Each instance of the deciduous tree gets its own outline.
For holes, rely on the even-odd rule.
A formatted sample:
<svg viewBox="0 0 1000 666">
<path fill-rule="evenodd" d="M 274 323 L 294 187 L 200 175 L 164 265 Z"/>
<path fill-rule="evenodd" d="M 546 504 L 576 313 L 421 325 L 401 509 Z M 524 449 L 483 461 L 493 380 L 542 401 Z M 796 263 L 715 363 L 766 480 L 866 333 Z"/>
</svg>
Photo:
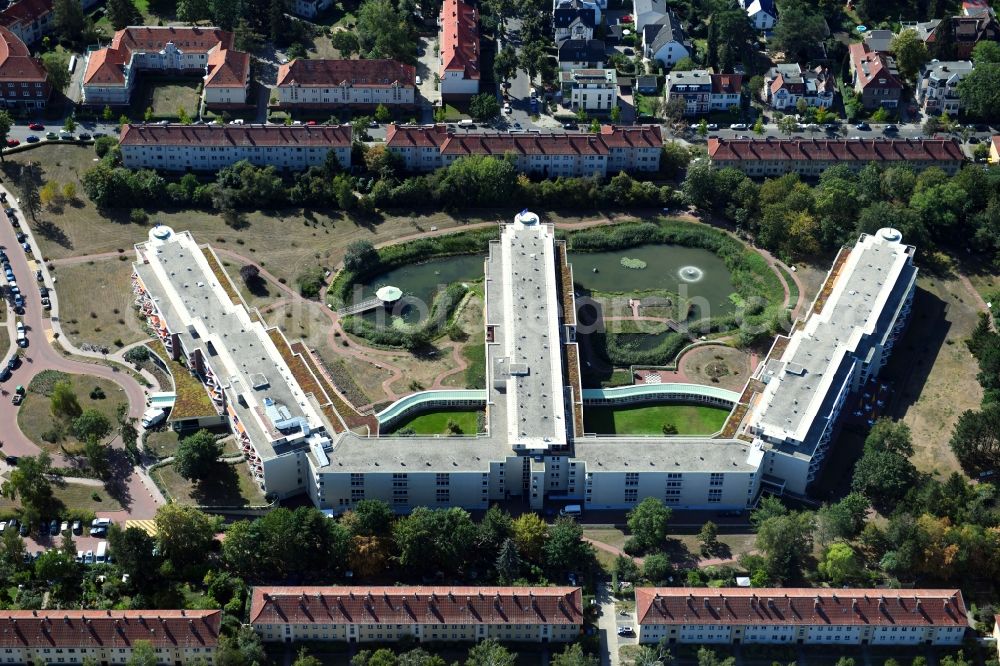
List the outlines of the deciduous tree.
<svg viewBox="0 0 1000 666">
<path fill-rule="evenodd" d="M 661 499 L 654 497 L 647 497 L 628 513 L 627 522 L 631 537 L 639 548 L 647 550 L 659 548 L 665 543 L 668 525 L 672 512 L 670 508 L 666 506 Z"/>
<path fill-rule="evenodd" d="M 175 504 L 168 504 L 159 508 L 155 518 L 156 536 L 159 552 L 178 567 L 182 567 L 202 561 L 210 550 L 220 523 L 220 519 L 206 514 L 192 507 Z"/>
<path fill-rule="evenodd" d="M 539 562 L 548 534 L 548 529 L 544 520 L 535 513 L 525 513 L 514 519 L 512 526 L 513 538 L 520 555 L 533 562 Z"/>
<path fill-rule="evenodd" d="M 218 442 L 213 434 L 205 430 L 201 430 L 181 440 L 175 458 L 174 464 L 176 472 L 186 479 L 200 481 L 210 477 L 217 469 L 217 460 L 222 451 L 222 444 Z"/>
<path fill-rule="evenodd" d="M 912 81 L 920 71 L 924 64 L 928 62 L 929 56 L 926 45 L 914 29 L 904 29 L 891 40 L 891 50 L 894 54 L 900 73 L 905 78 Z"/>
</svg>

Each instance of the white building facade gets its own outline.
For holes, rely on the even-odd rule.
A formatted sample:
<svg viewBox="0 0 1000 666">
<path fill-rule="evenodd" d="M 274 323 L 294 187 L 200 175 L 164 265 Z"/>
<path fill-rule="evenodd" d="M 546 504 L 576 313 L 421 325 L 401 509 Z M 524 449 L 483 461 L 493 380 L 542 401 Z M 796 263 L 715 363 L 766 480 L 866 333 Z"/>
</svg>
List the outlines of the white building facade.
<svg viewBox="0 0 1000 666">
<path fill-rule="evenodd" d="M 560 84 L 563 95 L 563 104 L 575 112 L 581 109 L 587 111 L 601 111 L 608 112 L 617 105 L 618 91 L 616 71 L 612 69 L 576 69 L 576 70 L 560 72 Z"/>
</svg>

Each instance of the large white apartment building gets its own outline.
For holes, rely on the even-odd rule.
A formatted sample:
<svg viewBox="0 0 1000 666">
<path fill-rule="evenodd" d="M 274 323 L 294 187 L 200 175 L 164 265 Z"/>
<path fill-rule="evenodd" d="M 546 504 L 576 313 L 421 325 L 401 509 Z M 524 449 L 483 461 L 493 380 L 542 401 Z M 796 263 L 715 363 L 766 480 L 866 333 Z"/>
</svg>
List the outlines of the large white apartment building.
<svg viewBox="0 0 1000 666">
<path fill-rule="evenodd" d="M 385 146 L 400 157 L 406 170 L 415 172 L 428 171 L 447 166 L 461 157 L 473 155 L 488 155 L 513 158 L 519 172 L 548 177 L 580 177 L 596 175 L 603 177 L 623 171 L 641 171 L 650 172 L 658 170 L 662 148 L 662 136 L 659 126 L 603 126 L 598 134 L 568 133 L 526 133 L 522 134 L 452 131 L 443 124 L 430 126 L 389 125 Z"/>
<path fill-rule="evenodd" d="M 878 374 L 906 323 L 915 284 L 914 250 L 891 228 L 861 237 L 853 248 L 842 251 L 807 316 L 788 337 L 780 336 L 741 394 L 699 385 L 634 386 L 612 390 L 582 389 L 572 274 L 564 242 L 555 240 L 554 229 L 526 210 L 502 227 L 485 260 L 486 389 L 477 391 L 430 391 L 407 396 L 374 417 L 359 415 L 339 394 L 301 343 L 289 344 L 275 329 L 268 330 L 248 310 L 209 250 L 198 248 L 188 234 L 156 236 L 138 248 L 135 289 L 141 306 L 170 352 L 182 358 L 209 387 L 221 413 L 229 414 L 263 490 L 282 498 L 305 491 L 317 507 L 341 512 L 366 499 L 381 499 L 401 513 L 418 506 L 486 509 L 493 502 L 518 499 L 537 511 L 550 499 L 579 502 L 587 509 L 629 509 L 648 496 L 680 509 L 726 510 L 751 508 L 762 489 L 805 495 L 827 456 L 843 403 Z M 588 404 L 616 404 L 665 400 L 709 403 L 733 408 L 723 431 L 711 437 L 598 437 L 585 433 L 583 414 Z M 469 404 L 485 406 L 486 433 L 459 437 L 379 436 L 379 429 L 423 409 Z M 383 308 L 392 304 L 375 299 L 354 304 L 355 308 Z M 272 418 L 267 399 L 288 408 Z M 242 351 L 252 348 L 265 353 L 243 361 Z M 269 389 L 281 378 L 281 392 Z"/>
<path fill-rule="evenodd" d="M 0 664 L 68 664 L 91 663 L 122 665 L 129 663 L 137 641 L 147 641 L 154 650 L 157 664 L 168 666 L 200 660 L 212 664 L 218 644 L 222 610 L 88 610 L 56 609 L 52 610 L 22 610 L 4 611 L 0 616 Z"/>
<path fill-rule="evenodd" d="M 636 588 L 636 610 L 640 643 L 697 644 L 882 645 L 961 645 L 970 623 L 961 591 L 956 589 L 713 588 Z"/>
<path fill-rule="evenodd" d="M 139 71 L 151 71 L 172 74 L 196 73 L 203 74 L 203 99 L 207 106 L 245 106 L 250 74 L 250 54 L 233 49 L 234 34 L 217 28 L 133 26 L 118 31 L 108 47 L 89 51 L 86 55 L 81 89 L 83 103 L 89 105 L 124 105 L 129 103 Z"/>
<path fill-rule="evenodd" d="M 900 232 L 887 228 L 870 235 L 864 233 L 852 249 L 841 249 L 805 321 L 787 338 L 779 336 L 765 362 L 759 366 L 752 379 L 760 389 L 750 401 L 744 432 L 765 452 L 761 469 L 770 488 L 803 495 L 821 470 L 837 428 L 839 417 L 849 395 L 856 394 L 881 372 L 909 319 L 918 271 L 913 261 L 915 249 L 903 243 Z"/>
<path fill-rule="evenodd" d="M 391 60 L 325 60 L 297 59 L 279 67 L 276 86 L 279 106 L 283 108 L 316 108 L 342 106 L 375 106 L 381 104 L 389 106 L 413 105 L 415 101 L 415 66 Z"/>
<path fill-rule="evenodd" d="M 400 641 L 431 642 L 452 641 L 477 642 L 488 639 L 524 642 L 570 642 L 580 637 L 583 621 L 582 593 L 579 587 L 431 587 L 392 586 L 388 587 L 255 587 L 251 599 L 250 624 L 265 642 L 334 641 L 353 643 L 379 643 Z"/>
<path fill-rule="evenodd" d="M 199 247 L 190 233 L 174 233 L 169 227 L 158 225 L 150 231 L 149 241 L 137 245 L 132 281 L 136 303 L 172 360 L 179 361 L 205 385 L 218 414 L 226 418 L 258 484 L 281 499 L 304 491 L 309 479 L 304 452 L 312 449 L 319 456 L 330 441 L 327 430 L 331 425 L 309 382 L 301 381 L 295 361 L 277 345 L 286 343 L 278 330 L 266 327 L 257 311 L 249 312 L 211 249 Z"/>
<path fill-rule="evenodd" d="M 209 125 L 191 125 L 127 124 L 121 131 L 119 142 L 123 163 L 128 168 L 149 168 L 170 171 L 215 171 L 241 160 L 247 160 L 258 166 L 274 166 L 283 170 L 301 171 L 313 166 L 322 166 L 332 150 L 343 168 L 350 167 L 352 133 L 349 126 Z"/>
</svg>

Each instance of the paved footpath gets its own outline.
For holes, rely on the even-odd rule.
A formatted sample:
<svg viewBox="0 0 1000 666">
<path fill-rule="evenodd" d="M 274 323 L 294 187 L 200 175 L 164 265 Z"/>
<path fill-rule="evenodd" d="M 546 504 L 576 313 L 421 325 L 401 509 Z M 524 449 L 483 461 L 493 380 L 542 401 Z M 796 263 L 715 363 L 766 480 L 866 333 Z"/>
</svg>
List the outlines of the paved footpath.
<svg viewBox="0 0 1000 666">
<path fill-rule="evenodd" d="M 29 343 L 22 351 L 22 363 L 0 390 L 0 422 L 5 425 L 0 436 L 3 451 L 9 455 L 36 455 L 41 449 L 13 426 L 17 423 L 17 408 L 9 401 L 15 385 L 27 386 L 35 375 L 44 370 L 55 370 L 71 374 L 84 374 L 104 378 L 117 384 L 128 400 L 130 417 L 140 418 L 145 408 L 147 391 L 127 372 L 101 364 L 105 357 L 101 354 L 77 350 L 61 335 L 56 338 L 58 331 L 58 296 L 52 297 L 52 311 L 47 311 L 42 308 L 38 281 L 29 266 L 27 255 L 16 241 L 16 229 L 5 221 L 0 226 L 0 246 L 4 247 L 26 302 L 25 313 L 21 319 L 24 323 Z M 127 481 L 123 504 L 132 518 L 151 518 L 164 500 L 154 485 L 139 467 L 134 467 Z M 0 187 L 7 194 L 8 205 L 14 207 L 36 257 L 41 256 L 22 211 L 18 209 L 14 194 Z M 92 359 L 92 363 L 68 358 L 56 346 L 61 346 Z M 45 284 L 53 285 L 44 262 L 35 262 L 42 271 Z M 67 466 L 67 459 L 60 454 L 52 455 L 55 466 Z M 4 364 L 18 349 L 12 340 L 11 349 L 3 360 Z M 15 318 L 13 311 L 8 309 L 8 321 L 13 322 Z M 120 442 L 113 442 L 118 447 L 122 446 Z"/>
</svg>

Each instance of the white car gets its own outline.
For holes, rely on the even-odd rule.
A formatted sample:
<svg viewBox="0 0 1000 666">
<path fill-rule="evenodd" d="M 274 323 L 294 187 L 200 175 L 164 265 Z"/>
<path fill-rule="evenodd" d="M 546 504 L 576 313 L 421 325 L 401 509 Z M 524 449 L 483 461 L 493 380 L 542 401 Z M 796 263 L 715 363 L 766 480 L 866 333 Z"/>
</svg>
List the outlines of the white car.
<svg viewBox="0 0 1000 666">
<path fill-rule="evenodd" d="M 620 636 L 633 636 L 634 632 L 631 626 L 619 626 L 617 629 L 617 634 Z"/>
<path fill-rule="evenodd" d="M 415 84 L 419 86 L 420 85 L 422 84 L 422 78 L 418 75 L 416 76 L 415 77 Z"/>
<path fill-rule="evenodd" d="M 85 555 L 84 560 L 85 564 L 94 564 L 95 560 L 94 554 L 93 550 L 88 550 Z"/>
<path fill-rule="evenodd" d="M 743 131 L 748 130 L 748 125 L 740 123 L 735 124 L 731 124 L 729 127 L 730 130 Z"/>
</svg>

